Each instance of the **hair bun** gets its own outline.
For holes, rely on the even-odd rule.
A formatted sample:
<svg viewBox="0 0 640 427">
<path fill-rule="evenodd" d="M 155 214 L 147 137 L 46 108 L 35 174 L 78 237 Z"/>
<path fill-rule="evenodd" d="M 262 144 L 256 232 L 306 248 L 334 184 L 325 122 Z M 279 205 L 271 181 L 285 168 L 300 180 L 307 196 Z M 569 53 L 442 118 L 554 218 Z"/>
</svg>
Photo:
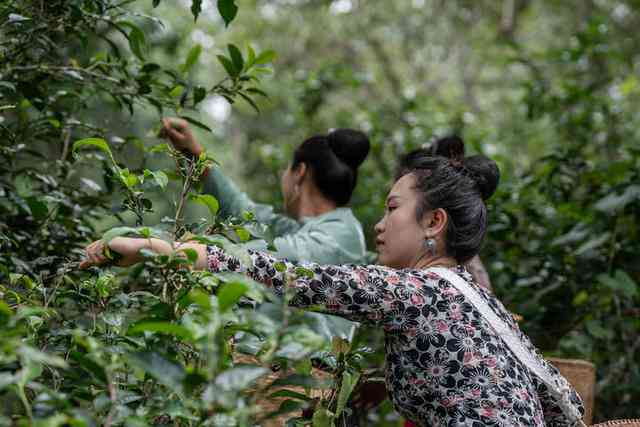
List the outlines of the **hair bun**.
<svg viewBox="0 0 640 427">
<path fill-rule="evenodd" d="M 483 200 L 489 199 L 494 193 L 499 183 L 500 173 L 498 166 L 493 160 L 481 155 L 476 155 L 464 159 L 464 167 L 470 171 L 480 191 Z"/>
<path fill-rule="evenodd" d="M 463 139 L 456 135 L 452 135 L 435 140 L 429 149 L 431 156 L 439 156 L 446 157 L 450 159 L 457 159 L 462 160 L 465 153 L 465 145 Z"/>
<path fill-rule="evenodd" d="M 370 143 L 368 137 L 361 131 L 350 129 L 336 129 L 328 134 L 326 138 L 329 146 L 335 155 L 343 162 L 351 168 L 355 170 L 360 166 L 367 156 L 370 148 Z"/>
</svg>

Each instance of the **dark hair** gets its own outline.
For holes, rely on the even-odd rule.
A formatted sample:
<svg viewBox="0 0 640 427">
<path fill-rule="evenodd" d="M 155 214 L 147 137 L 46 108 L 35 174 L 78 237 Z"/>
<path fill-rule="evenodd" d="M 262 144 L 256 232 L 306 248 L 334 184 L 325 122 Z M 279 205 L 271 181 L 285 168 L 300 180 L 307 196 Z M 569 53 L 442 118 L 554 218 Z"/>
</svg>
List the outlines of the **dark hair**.
<svg viewBox="0 0 640 427">
<path fill-rule="evenodd" d="M 416 216 L 419 221 L 428 210 L 442 208 L 448 213 L 449 220 L 446 232 L 447 238 L 446 248 L 447 254 L 460 262 L 465 262 L 478 254 L 487 230 L 487 210 L 484 201 L 492 196 L 498 185 L 500 174 L 499 169 L 495 162 L 481 155 L 464 158 L 464 142 L 457 135 L 437 140 L 431 147 L 415 150 L 402 157 L 396 175 L 396 180 L 407 174 L 413 173 L 416 178 L 416 188 L 423 196 L 417 207 Z"/>
<path fill-rule="evenodd" d="M 337 129 L 326 135 L 317 135 L 306 140 L 295 150 L 292 165 L 293 170 L 301 163 L 305 163 L 311 170 L 314 182 L 324 196 L 333 201 L 339 206 L 347 205 L 351 197 L 357 181 L 357 169 L 365 159 L 369 151 L 370 145 L 368 137 L 360 131 L 349 129 Z"/>
</svg>

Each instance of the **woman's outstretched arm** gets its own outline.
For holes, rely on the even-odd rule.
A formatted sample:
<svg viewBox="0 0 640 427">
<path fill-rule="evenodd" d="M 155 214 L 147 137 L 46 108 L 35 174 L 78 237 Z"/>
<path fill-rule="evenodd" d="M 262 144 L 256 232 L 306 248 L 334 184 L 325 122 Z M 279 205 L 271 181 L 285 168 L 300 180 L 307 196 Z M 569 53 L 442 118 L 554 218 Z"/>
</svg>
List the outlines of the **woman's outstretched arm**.
<svg viewBox="0 0 640 427">
<path fill-rule="evenodd" d="M 324 265 L 309 263 L 296 263 L 278 259 L 267 253 L 248 251 L 248 256 L 243 261 L 215 246 L 207 246 L 196 243 L 177 243 L 173 245 L 158 239 L 123 238 L 119 237 L 109 242 L 109 248 L 123 257 L 116 263 L 121 266 L 133 265 L 143 259 L 139 252 L 143 249 L 149 249 L 161 254 L 169 254 L 186 249 L 194 249 L 198 255 L 195 269 L 208 269 L 213 272 L 223 272 L 227 271 L 243 273 L 273 289 L 275 293 L 282 296 L 288 291 L 293 296 L 289 304 L 302 308 L 318 307 L 320 311 L 359 321 L 382 324 L 391 329 L 413 327 L 420 314 L 420 306 L 430 302 L 431 285 L 421 278 L 404 272 L 378 266 Z M 104 253 L 104 243 L 95 242 L 87 247 L 87 259 L 83 266 L 105 264 L 108 260 Z"/>
<path fill-rule="evenodd" d="M 93 265 L 102 265 L 111 262 L 119 266 L 126 267 L 141 262 L 144 258 L 141 253 L 142 250 L 150 250 L 162 255 L 169 255 L 175 253 L 179 254 L 186 249 L 194 249 L 199 256 L 194 266 L 195 269 L 202 270 L 207 269 L 207 249 L 206 245 L 191 242 L 185 243 L 176 242 L 172 244 L 166 241 L 155 238 L 139 238 L 117 237 L 109 241 L 108 248 L 109 250 L 119 255 L 117 261 L 112 261 L 107 255 L 107 246 L 102 240 L 98 240 L 85 247 L 86 259 L 80 263 L 80 268 L 87 268 Z"/>
</svg>

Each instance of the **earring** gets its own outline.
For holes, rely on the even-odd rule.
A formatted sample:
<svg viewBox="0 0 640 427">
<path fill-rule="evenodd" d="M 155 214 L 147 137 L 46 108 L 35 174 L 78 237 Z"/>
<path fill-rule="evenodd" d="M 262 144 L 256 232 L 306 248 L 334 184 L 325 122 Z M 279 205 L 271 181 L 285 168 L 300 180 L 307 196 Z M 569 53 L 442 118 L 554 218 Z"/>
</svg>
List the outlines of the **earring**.
<svg viewBox="0 0 640 427">
<path fill-rule="evenodd" d="M 435 257 L 437 253 L 436 247 L 436 243 L 435 239 L 431 238 L 426 238 L 428 239 L 425 239 L 424 245 L 426 249 L 430 254 L 431 256 Z"/>
</svg>

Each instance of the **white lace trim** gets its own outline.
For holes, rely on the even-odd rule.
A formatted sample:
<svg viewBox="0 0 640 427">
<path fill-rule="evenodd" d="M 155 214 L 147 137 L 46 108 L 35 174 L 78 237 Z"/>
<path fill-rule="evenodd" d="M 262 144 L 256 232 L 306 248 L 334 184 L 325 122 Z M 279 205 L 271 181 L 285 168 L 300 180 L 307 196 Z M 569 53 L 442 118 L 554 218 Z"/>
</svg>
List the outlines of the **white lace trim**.
<svg viewBox="0 0 640 427">
<path fill-rule="evenodd" d="M 572 390 L 567 381 L 565 385 L 548 371 L 537 356 L 527 349 L 519 338 L 504 320 L 499 317 L 476 289 L 469 285 L 467 281 L 449 269 L 438 267 L 432 267 L 427 270 L 434 273 L 448 281 L 470 301 L 501 338 L 518 359 L 534 374 L 542 381 L 557 400 L 558 404 L 569 421 L 575 425 L 584 426 L 580 412 L 570 400 Z"/>
</svg>

